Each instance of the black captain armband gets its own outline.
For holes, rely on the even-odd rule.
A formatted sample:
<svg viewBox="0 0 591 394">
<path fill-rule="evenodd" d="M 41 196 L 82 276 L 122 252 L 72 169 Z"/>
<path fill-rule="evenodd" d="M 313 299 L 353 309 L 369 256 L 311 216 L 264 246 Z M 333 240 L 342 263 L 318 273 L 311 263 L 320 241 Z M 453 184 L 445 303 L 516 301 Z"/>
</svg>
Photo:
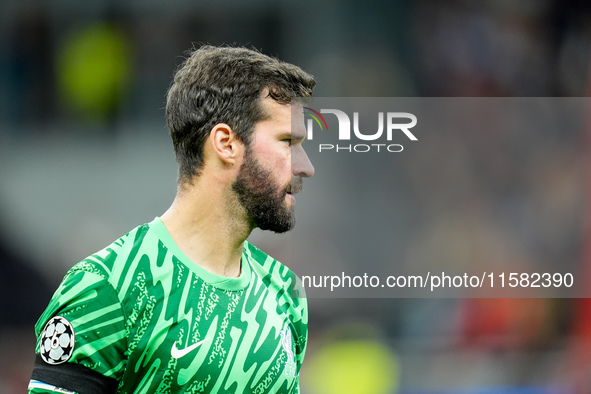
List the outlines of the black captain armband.
<svg viewBox="0 0 591 394">
<path fill-rule="evenodd" d="M 63 389 L 81 394 L 102 394 L 113 393 L 117 390 L 118 383 L 116 379 L 107 377 L 91 369 L 79 364 L 69 363 L 64 363 L 57 365 L 52 365 L 45 362 L 41 356 L 37 354 L 32 375 L 32 380 L 52 385 L 57 387 Z"/>
</svg>

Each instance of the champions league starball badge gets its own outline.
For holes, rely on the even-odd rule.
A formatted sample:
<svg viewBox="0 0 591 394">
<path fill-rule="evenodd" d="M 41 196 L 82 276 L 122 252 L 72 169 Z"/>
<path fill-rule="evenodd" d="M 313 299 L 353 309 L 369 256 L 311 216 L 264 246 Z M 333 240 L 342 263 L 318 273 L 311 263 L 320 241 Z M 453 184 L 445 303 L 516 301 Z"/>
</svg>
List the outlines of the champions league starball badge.
<svg viewBox="0 0 591 394">
<path fill-rule="evenodd" d="M 74 349 L 75 339 L 74 331 L 70 322 L 62 316 L 56 316 L 49 320 L 44 329 L 41 336 L 40 351 L 40 355 L 45 362 L 52 365 L 60 364 L 66 362 L 72 355 Z"/>
</svg>

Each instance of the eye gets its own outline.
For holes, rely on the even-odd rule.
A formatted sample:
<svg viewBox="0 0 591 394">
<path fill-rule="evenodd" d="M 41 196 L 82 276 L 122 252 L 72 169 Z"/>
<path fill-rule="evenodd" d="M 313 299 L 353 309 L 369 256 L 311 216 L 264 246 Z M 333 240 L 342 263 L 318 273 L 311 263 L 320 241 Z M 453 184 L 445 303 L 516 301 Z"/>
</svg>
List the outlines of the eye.
<svg viewBox="0 0 591 394">
<path fill-rule="evenodd" d="M 293 145 L 292 144 L 292 139 L 288 138 L 286 139 L 281 140 L 286 143 L 289 146 Z"/>
</svg>

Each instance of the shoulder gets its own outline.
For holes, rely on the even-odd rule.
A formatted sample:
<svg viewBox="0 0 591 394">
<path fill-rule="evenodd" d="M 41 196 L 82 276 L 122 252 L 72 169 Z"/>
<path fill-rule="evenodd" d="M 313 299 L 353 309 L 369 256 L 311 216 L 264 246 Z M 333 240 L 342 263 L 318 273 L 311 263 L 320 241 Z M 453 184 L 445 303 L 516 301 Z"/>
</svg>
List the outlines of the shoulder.
<svg viewBox="0 0 591 394">
<path fill-rule="evenodd" d="M 70 269 L 66 274 L 64 280 L 73 275 L 86 273 L 93 274 L 102 278 L 116 287 L 122 276 L 130 275 L 134 273 L 138 260 L 143 257 L 151 262 L 157 259 L 161 245 L 157 231 L 155 229 L 157 221 L 154 221 L 140 225 L 119 238 L 104 248 L 90 255 L 79 262 Z"/>
<path fill-rule="evenodd" d="M 110 276 L 114 269 L 115 264 L 119 261 L 128 259 L 132 255 L 137 254 L 140 248 L 144 246 L 149 242 L 150 224 L 144 224 L 137 227 L 99 251 L 87 257 L 74 266 L 68 273 L 69 274 L 79 271 L 91 272 L 106 278 Z"/>
<path fill-rule="evenodd" d="M 264 282 L 270 284 L 277 284 L 283 287 L 295 285 L 299 279 L 295 273 L 289 268 L 254 245 L 245 240 L 244 253 L 255 274 L 261 276 Z"/>
<path fill-rule="evenodd" d="M 137 271 L 131 267 L 138 256 L 145 252 L 139 249 L 158 249 L 157 237 L 150 241 L 150 224 L 145 224 L 135 228 L 103 249 L 87 257 L 72 267 L 66 274 L 35 327 L 38 340 L 37 349 L 41 354 L 43 349 L 39 341 L 52 318 L 59 316 L 70 324 L 76 335 L 76 344 L 71 361 L 92 367 L 102 373 L 113 374 L 121 369 L 112 365 L 102 371 L 100 366 L 95 368 L 95 354 L 109 353 L 115 361 L 119 357 L 114 354 L 123 354 L 126 346 L 128 329 L 130 324 L 129 311 L 125 304 L 131 276 L 137 275 Z M 100 326 L 102 334 L 110 333 L 103 339 L 97 341 L 90 327 Z"/>
<path fill-rule="evenodd" d="M 245 246 L 245 251 L 247 258 L 250 263 L 255 281 L 260 281 L 262 285 L 266 287 L 269 292 L 274 293 L 279 307 L 283 308 L 287 313 L 291 314 L 296 321 L 303 320 L 307 323 L 307 305 L 305 292 L 300 278 L 289 268 L 252 244 L 246 241 Z"/>
<path fill-rule="evenodd" d="M 87 257 L 72 267 L 65 275 L 41 318 L 37 324 L 37 332 L 41 329 L 48 319 L 68 308 L 78 310 L 80 305 L 106 306 L 115 305 L 121 308 L 122 295 L 119 289 L 122 277 L 130 274 L 129 265 L 130 258 L 138 250 L 149 231 L 149 225 L 145 224 L 135 228 L 103 249 Z"/>
</svg>

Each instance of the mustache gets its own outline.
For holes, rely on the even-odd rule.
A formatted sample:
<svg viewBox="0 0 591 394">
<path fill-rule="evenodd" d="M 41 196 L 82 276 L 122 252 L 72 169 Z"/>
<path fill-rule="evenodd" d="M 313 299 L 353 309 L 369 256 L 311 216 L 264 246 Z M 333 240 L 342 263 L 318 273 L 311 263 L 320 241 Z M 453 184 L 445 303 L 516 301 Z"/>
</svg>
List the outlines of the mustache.
<svg viewBox="0 0 591 394">
<path fill-rule="evenodd" d="M 285 191 L 286 193 L 295 194 L 300 192 L 303 188 L 303 180 L 301 176 L 298 176 L 293 178 L 290 184 L 286 187 Z"/>
</svg>

